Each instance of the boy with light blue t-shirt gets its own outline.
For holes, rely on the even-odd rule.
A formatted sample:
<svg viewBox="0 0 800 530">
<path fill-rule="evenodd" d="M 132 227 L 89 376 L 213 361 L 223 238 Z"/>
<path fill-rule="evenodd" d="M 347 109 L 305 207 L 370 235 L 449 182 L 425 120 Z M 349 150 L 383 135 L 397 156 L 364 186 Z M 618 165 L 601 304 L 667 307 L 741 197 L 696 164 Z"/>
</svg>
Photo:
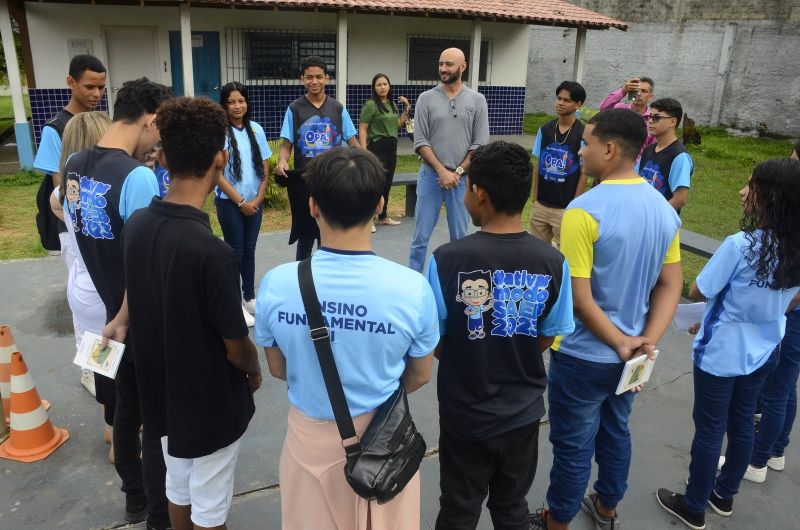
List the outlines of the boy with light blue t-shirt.
<svg viewBox="0 0 800 530">
<path fill-rule="evenodd" d="M 614 394 L 627 360 L 645 354 L 654 359 L 654 348 L 672 320 L 682 289 L 678 232 L 681 220 L 663 197 L 634 171 L 636 157 L 648 134 L 640 115 L 628 109 L 611 109 L 597 114 L 586 126 L 581 154 L 586 173 L 600 182 L 589 191 L 571 202 L 564 215 L 561 250 L 569 262 L 575 315 L 575 331 L 553 344 L 548 379 L 548 395 L 553 461 L 547 498 L 549 510 L 535 519 L 533 528 L 566 529 L 579 510 L 586 512 L 600 529 L 617 528 L 619 521 L 616 508 L 626 492 L 631 455 L 631 440 L 628 424 L 635 393 Z M 591 475 L 593 455 L 600 470 L 593 491 L 585 492 Z"/>
<path fill-rule="evenodd" d="M 384 170 L 376 157 L 367 151 L 334 149 L 313 158 L 303 175 L 310 193 L 310 212 L 320 226 L 321 248 L 310 258 L 314 282 L 331 341 L 334 358 L 357 433 L 361 434 L 373 413 L 402 383 L 409 394 L 430 380 L 434 349 L 439 340 L 438 316 L 433 292 L 421 274 L 375 255 L 371 249 L 371 220 L 383 207 Z M 256 301 L 255 343 L 265 347 L 270 374 L 287 381 L 290 407 L 287 437 L 283 447 L 280 470 L 282 517 L 285 526 L 304 528 L 334 527 L 355 528 L 359 509 L 366 511 L 366 501 L 359 498 L 347 483 L 341 470 L 345 457 L 300 294 L 297 263 L 288 263 L 271 270 L 262 279 Z M 419 522 L 419 480 L 415 477 L 395 499 L 383 505 L 369 505 L 374 528 L 385 527 L 377 521 L 400 517 Z M 339 468 L 339 472 L 319 474 L 318 469 Z M 327 513 L 335 514 L 335 520 L 324 520 Z"/>
</svg>

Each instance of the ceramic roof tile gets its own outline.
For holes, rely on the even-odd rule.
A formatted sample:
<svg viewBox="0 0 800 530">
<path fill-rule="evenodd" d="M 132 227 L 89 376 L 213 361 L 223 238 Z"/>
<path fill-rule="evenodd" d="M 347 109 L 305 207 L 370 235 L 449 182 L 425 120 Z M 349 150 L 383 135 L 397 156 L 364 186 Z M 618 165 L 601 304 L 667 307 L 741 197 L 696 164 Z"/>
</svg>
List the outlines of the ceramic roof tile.
<svg viewBox="0 0 800 530">
<path fill-rule="evenodd" d="M 428 13 L 437 15 L 478 17 L 523 23 L 568 26 L 584 26 L 588 28 L 601 29 L 613 27 L 624 30 L 628 27 L 626 23 L 561 0 L 227 0 L 221 0 L 220 3 L 227 3 L 271 7 L 310 9 L 316 8 L 362 10 L 366 12 L 392 12 L 398 14 L 413 14 Z"/>
</svg>

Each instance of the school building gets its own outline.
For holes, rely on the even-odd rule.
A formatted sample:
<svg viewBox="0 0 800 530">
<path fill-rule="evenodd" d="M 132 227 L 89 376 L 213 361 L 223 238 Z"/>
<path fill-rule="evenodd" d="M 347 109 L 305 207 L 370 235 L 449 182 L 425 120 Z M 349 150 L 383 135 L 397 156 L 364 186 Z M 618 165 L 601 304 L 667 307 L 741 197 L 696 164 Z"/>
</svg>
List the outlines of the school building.
<svg viewBox="0 0 800 530">
<path fill-rule="evenodd" d="M 421 92 L 437 84 L 438 77 L 437 60 L 442 49 L 454 46 L 463 49 L 468 58 L 467 82 L 487 97 L 491 134 L 518 134 L 522 132 L 531 24 L 577 28 L 573 77 L 580 79 L 583 69 L 587 30 L 627 29 L 627 24 L 560 0 L 215 0 L 177 2 L 173 0 L 120 0 L 50 1 L 0 0 L 0 25 L 7 54 L 21 164 L 28 167 L 29 154 L 24 154 L 26 129 L 37 145 L 43 124 L 69 101 L 69 92 L 65 84 L 69 61 L 76 54 L 88 53 L 97 56 L 108 68 L 107 92 L 100 109 L 112 108 L 115 94 L 124 81 L 143 76 L 172 87 L 177 95 L 205 95 L 218 101 L 220 86 L 235 80 L 248 86 L 253 118 L 263 126 L 269 139 L 278 138 L 282 117 L 288 104 L 303 93 L 297 65 L 307 55 L 320 55 L 328 63 L 331 77 L 329 94 L 344 102 L 356 123 L 362 103 L 370 96 L 372 75 L 381 71 L 391 79 L 395 96 L 406 95 L 413 104 Z M 16 113 L 16 100 L 22 101 L 19 79 L 12 56 L 10 16 L 19 26 L 32 111 L 32 124 Z M 555 79 L 544 79 L 540 82 L 551 85 Z"/>
</svg>

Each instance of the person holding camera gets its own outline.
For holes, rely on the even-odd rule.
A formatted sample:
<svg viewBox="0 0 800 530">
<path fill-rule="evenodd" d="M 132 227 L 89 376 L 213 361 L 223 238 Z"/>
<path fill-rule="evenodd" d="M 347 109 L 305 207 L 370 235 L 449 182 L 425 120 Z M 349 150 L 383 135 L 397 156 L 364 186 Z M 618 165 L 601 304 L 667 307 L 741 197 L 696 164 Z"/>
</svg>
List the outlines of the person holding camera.
<svg viewBox="0 0 800 530">
<path fill-rule="evenodd" d="M 622 87 L 610 93 L 600 104 L 600 110 L 602 111 L 613 108 L 629 109 L 640 114 L 647 123 L 647 118 L 650 114 L 649 103 L 654 99 L 654 82 L 651 78 L 644 76 L 627 79 Z M 655 137 L 648 132 L 647 138 L 644 144 L 643 149 L 655 141 Z"/>
<path fill-rule="evenodd" d="M 392 86 L 387 75 L 378 72 L 372 79 L 372 96 L 363 104 L 360 115 L 358 139 L 361 147 L 375 154 L 382 164 L 385 171 L 384 204 L 382 212 L 378 216 L 378 224 L 388 226 L 396 226 L 402 223 L 388 217 L 387 210 L 390 192 L 397 161 L 397 150 L 398 128 L 405 125 L 409 117 L 410 105 L 408 100 L 403 96 L 397 97 L 404 110 L 400 113 L 392 97 Z M 373 223 L 371 232 L 375 232 L 375 224 Z"/>
</svg>

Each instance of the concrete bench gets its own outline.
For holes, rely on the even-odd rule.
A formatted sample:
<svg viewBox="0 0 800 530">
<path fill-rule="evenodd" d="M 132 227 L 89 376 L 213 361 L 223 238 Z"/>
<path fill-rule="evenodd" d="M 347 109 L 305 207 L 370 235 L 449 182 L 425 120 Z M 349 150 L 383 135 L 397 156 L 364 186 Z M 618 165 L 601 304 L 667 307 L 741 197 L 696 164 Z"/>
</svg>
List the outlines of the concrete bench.
<svg viewBox="0 0 800 530">
<path fill-rule="evenodd" d="M 681 249 L 709 259 L 721 244 L 721 242 L 707 236 L 689 231 L 685 229 L 680 229 L 680 243 Z"/>
<path fill-rule="evenodd" d="M 407 217 L 414 217 L 417 195 L 417 184 L 418 172 L 412 173 L 396 173 L 393 179 L 392 186 L 406 186 L 405 211 L 404 215 Z"/>
</svg>

